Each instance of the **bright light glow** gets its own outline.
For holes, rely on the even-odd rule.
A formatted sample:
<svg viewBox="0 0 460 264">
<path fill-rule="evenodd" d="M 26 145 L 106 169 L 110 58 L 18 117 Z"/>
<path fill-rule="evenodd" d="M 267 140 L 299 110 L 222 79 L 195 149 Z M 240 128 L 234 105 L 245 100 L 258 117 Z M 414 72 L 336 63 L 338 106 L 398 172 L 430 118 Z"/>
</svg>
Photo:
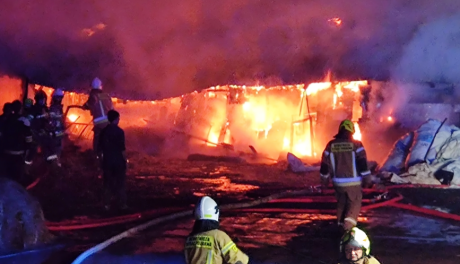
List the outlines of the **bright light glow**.
<svg viewBox="0 0 460 264">
<path fill-rule="evenodd" d="M 69 114 L 71 115 L 67 115 L 69 116 L 67 117 L 69 121 L 73 123 L 74 122 L 78 119 L 78 116 L 74 114 Z"/>
</svg>

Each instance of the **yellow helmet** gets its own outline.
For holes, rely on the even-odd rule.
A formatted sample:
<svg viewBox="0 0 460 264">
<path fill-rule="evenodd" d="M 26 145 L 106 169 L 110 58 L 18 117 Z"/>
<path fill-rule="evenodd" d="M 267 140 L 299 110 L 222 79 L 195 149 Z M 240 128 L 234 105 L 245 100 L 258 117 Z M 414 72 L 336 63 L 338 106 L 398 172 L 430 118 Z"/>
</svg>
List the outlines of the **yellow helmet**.
<svg viewBox="0 0 460 264">
<path fill-rule="evenodd" d="M 342 129 L 344 129 L 352 133 L 353 135 L 355 132 L 355 130 L 353 122 L 347 119 L 343 121 L 342 121 L 339 127 L 339 132 Z"/>
<path fill-rule="evenodd" d="M 341 252 L 343 252 L 345 245 L 350 244 L 354 246 L 363 248 L 363 251 L 367 257 L 370 253 L 370 241 L 365 232 L 356 227 L 353 227 L 352 229 L 343 236 L 341 240 L 340 247 Z"/>
</svg>

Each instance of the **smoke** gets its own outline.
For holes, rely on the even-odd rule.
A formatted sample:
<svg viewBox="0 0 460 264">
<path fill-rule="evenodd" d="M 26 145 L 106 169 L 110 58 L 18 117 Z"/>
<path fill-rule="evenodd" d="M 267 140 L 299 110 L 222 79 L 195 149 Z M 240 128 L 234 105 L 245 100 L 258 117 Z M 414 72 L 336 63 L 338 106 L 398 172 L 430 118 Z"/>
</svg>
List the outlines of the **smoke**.
<svg viewBox="0 0 460 264">
<path fill-rule="evenodd" d="M 0 70 L 6 73 L 27 77 L 33 82 L 51 86 L 63 86 L 69 89 L 87 89 L 93 77 L 98 76 L 104 81 L 105 88 L 116 95 L 133 98 L 159 99 L 173 96 L 219 84 L 236 83 L 252 84 L 270 82 L 294 83 L 320 80 L 327 69 L 331 68 L 338 78 L 366 78 L 387 79 L 391 77 L 440 80 L 451 80 L 459 52 L 450 53 L 455 47 L 455 40 L 444 35 L 454 36 L 458 24 L 444 20 L 433 22 L 451 15 L 460 8 L 460 2 L 452 0 L 431 1 L 427 0 L 347 1 L 336 0 L 328 1 L 274 0 L 270 1 L 250 0 L 195 1 L 179 0 L 160 1 L 84 0 L 55 1 L 51 0 L 17 0 L 3 3 L 0 13 Z M 342 22 L 339 26 L 328 19 L 339 17 Z M 429 40 L 437 36 L 439 42 L 434 44 Z M 434 54 L 419 56 L 423 50 Z M 421 58 L 429 59 L 430 63 L 420 63 Z M 435 66 L 443 63 L 441 68 Z"/>
</svg>

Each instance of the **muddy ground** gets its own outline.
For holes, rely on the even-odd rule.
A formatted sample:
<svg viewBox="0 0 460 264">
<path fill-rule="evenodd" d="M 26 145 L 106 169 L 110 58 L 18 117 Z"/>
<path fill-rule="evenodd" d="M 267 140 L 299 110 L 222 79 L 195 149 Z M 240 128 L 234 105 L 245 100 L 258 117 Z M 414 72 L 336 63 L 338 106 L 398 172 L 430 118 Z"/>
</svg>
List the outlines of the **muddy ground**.
<svg viewBox="0 0 460 264">
<path fill-rule="evenodd" d="M 169 159 L 152 156 L 134 151 L 127 153 L 130 159 L 127 181 L 129 210 L 104 212 L 101 201 L 102 181 L 97 165 L 92 158 L 92 151 L 84 151 L 72 144 L 67 144 L 62 161 L 64 170 L 59 177 L 51 177 L 43 167 L 37 168 L 37 173 L 43 175 L 40 182 L 29 191 L 41 202 L 47 221 L 64 223 L 70 220 L 97 219 L 163 208 L 192 209 L 199 196 L 210 195 L 220 204 L 252 200 L 287 190 L 300 190 L 319 183 L 319 172 L 296 174 L 287 170 L 287 163 L 257 164 L 249 162 L 195 161 L 173 158 Z M 335 217 L 328 215 L 278 213 L 274 214 L 223 212 L 221 222 L 224 230 L 237 240 L 242 249 L 252 256 L 256 263 L 334 263 L 336 249 L 337 233 L 334 227 Z M 460 227 L 457 222 L 437 219 L 392 208 L 385 208 L 364 213 L 362 227 L 370 231 L 371 238 L 374 242 L 373 252 L 384 263 L 459 263 Z M 146 263 L 162 257 L 172 258 L 171 262 L 182 258 L 181 252 L 184 239 L 193 224 L 192 218 L 186 218 L 146 230 L 133 238 L 122 241 L 84 263 Z M 54 232 L 58 240 L 66 244 L 67 249 L 51 258 L 47 263 L 69 263 L 83 250 L 148 219 L 142 219 L 135 222 L 107 227 L 74 231 Z M 460 214 L 460 192 L 456 190 L 410 189 L 398 189 L 406 197 L 402 202 Z M 333 204 L 299 204 L 298 208 L 334 208 Z M 293 205 L 279 205 L 284 209 Z"/>
</svg>

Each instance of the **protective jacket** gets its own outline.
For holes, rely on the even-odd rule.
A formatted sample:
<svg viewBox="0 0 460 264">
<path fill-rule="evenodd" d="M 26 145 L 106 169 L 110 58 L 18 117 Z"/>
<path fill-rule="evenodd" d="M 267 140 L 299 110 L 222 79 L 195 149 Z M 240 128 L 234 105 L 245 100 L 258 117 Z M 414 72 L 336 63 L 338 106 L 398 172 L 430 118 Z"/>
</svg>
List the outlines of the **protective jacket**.
<svg viewBox="0 0 460 264">
<path fill-rule="evenodd" d="M 18 155 L 25 156 L 27 163 L 31 163 L 33 158 L 32 145 L 32 134 L 30 128 L 30 123 L 27 118 L 14 114 L 7 119 L 2 130 L 3 140 L 3 150 L 5 154 L 12 155 Z"/>
<path fill-rule="evenodd" d="M 65 133 L 65 126 L 63 110 L 63 106 L 60 104 L 52 104 L 49 109 L 49 121 L 48 125 L 47 130 L 53 138 L 54 137 L 62 137 Z"/>
<path fill-rule="evenodd" d="M 366 152 L 361 142 L 353 139 L 351 133 L 344 131 L 335 136 L 335 138 L 328 143 L 322 155 L 322 159 L 320 173 L 322 180 L 328 180 L 331 176 L 334 186 L 343 187 L 361 185 L 361 177 L 370 176 L 370 171 L 368 170 Z"/>
<path fill-rule="evenodd" d="M 236 245 L 226 233 L 217 229 L 212 230 L 195 234 L 188 237 L 185 244 L 185 259 L 187 264 L 247 264 L 249 261 L 249 257 L 241 251 L 240 251 Z"/>
<path fill-rule="evenodd" d="M 376 258 L 372 257 L 364 257 L 364 261 L 363 264 L 380 264 L 380 263 Z M 343 261 L 342 261 L 338 264 L 353 264 L 352 262 L 345 260 Z"/>
<path fill-rule="evenodd" d="M 82 106 L 86 109 L 90 110 L 91 114 L 93 117 L 93 124 L 96 125 L 108 123 L 107 115 L 108 111 L 113 109 L 113 104 L 111 98 L 108 94 L 101 91 L 97 89 L 92 89 L 89 96 L 88 101 Z"/>
<path fill-rule="evenodd" d="M 43 106 L 41 105 L 35 104 L 27 115 L 26 117 L 30 120 L 32 132 L 33 132 L 34 136 L 41 136 L 46 135 L 46 129 L 48 125 L 49 121 L 49 110 L 47 106 Z"/>
</svg>

